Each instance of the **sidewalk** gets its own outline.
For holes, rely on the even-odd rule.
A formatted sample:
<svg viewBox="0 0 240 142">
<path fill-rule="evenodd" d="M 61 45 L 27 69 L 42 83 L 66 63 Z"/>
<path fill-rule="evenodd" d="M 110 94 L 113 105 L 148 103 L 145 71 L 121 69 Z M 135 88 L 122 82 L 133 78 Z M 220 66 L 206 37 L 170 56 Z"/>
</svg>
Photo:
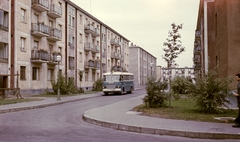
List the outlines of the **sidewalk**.
<svg viewBox="0 0 240 142">
<path fill-rule="evenodd" d="M 142 133 L 161 135 L 165 135 L 187 137 L 195 138 L 212 139 L 240 139 L 240 128 L 234 128 L 228 123 L 215 123 L 203 122 L 189 121 L 179 120 L 165 119 L 143 116 L 136 112 L 129 111 L 134 107 L 142 103 L 142 99 L 144 95 L 141 96 L 122 101 L 116 103 L 93 109 L 86 111 L 82 116 L 85 121 L 89 123 L 118 130 Z M 60 101 L 56 101 L 56 98 L 44 98 L 43 100 L 39 101 L 26 102 L 8 105 L 4 105 L 0 106 L 0 113 L 4 113 L 25 110 L 40 108 L 55 105 L 76 101 L 92 97 L 98 97 L 104 94 L 100 91 L 99 93 L 83 95 L 67 97 L 62 97 Z"/>
<path fill-rule="evenodd" d="M 180 120 L 166 119 L 144 116 L 140 115 L 136 112 L 129 111 L 134 107 L 142 103 L 142 98 L 145 96 L 140 96 L 134 98 L 109 105 L 93 109 L 86 111 L 83 115 L 83 119 L 87 122 L 97 125 L 114 129 L 126 131 L 144 133 L 162 135 L 166 135 L 188 137 L 194 138 L 213 139 L 240 139 L 240 128 L 234 128 L 228 123 L 214 123 L 204 122 L 188 121 Z"/>
</svg>

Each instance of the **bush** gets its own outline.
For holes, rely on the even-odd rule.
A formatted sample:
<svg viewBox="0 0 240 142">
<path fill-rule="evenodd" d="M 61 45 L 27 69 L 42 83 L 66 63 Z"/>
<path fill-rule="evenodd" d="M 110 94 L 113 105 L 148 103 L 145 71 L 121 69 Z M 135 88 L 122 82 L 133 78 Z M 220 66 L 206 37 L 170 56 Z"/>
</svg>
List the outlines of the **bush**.
<svg viewBox="0 0 240 142">
<path fill-rule="evenodd" d="M 92 88 L 93 86 L 92 91 L 102 91 L 102 87 L 103 89 L 102 85 L 103 83 L 102 79 L 97 79 L 99 80 L 96 80 L 92 86 Z"/>
<path fill-rule="evenodd" d="M 219 107 L 225 106 L 228 107 L 225 105 L 231 103 L 226 99 L 230 90 L 229 85 L 232 81 L 232 79 L 228 78 L 218 78 L 218 73 L 215 71 L 217 70 L 212 70 L 202 78 L 198 78 L 195 85 L 193 83 L 190 88 L 192 95 L 192 96 L 196 103 L 196 107 L 200 108 L 203 112 L 210 113 L 217 113 L 221 112 L 221 109 Z"/>
<path fill-rule="evenodd" d="M 146 88 L 147 94 L 143 99 L 144 103 L 146 106 L 151 108 L 164 107 L 166 106 L 167 95 L 164 91 L 164 89 L 168 88 L 167 87 L 167 83 L 166 82 L 162 82 L 159 80 L 156 82 L 154 78 L 148 78 L 148 80 L 146 84 Z"/>
<path fill-rule="evenodd" d="M 185 94 L 189 91 L 187 90 L 188 88 L 191 84 L 191 83 L 187 78 L 179 76 L 176 76 L 173 80 L 171 86 L 171 90 L 172 88 L 173 93 L 178 94 Z"/>
<path fill-rule="evenodd" d="M 51 82 L 54 93 L 57 94 L 58 88 L 58 83 L 59 85 L 60 92 L 61 94 L 65 94 L 65 95 L 70 93 L 75 90 L 74 84 L 73 82 L 73 78 L 70 78 L 69 80 L 61 74 L 59 76 L 59 80 L 55 81 L 53 81 Z"/>
</svg>

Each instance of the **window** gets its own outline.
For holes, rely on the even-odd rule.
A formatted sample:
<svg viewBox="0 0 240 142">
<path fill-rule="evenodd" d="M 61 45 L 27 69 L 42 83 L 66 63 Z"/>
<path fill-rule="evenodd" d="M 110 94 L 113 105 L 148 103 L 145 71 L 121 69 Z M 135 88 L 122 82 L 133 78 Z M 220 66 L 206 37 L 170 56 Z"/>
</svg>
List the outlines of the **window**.
<svg viewBox="0 0 240 142">
<path fill-rule="evenodd" d="M 69 57 L 69 69 L 74 69 L 74 57 Z"/>
<path fill-rule="evenodd" d="M 85 81 L 88 81 L 88 72 L 85 72 Z"/>
<path fill-rule="evenodd" d="M 62 25 L 60 24 L 59 23 L 57 29 L 61 31 L 62 31 Z"/>
<path fill-rule="evenodd" d="M 0 10 L 0 29 L 7 31 L 8 31 L 8 24 L 9 26 L 8 21 L 8 12 L 6 12 L 2 10 Z"/>
<path fill-rule="evenodd" d="M 79 36 L 79 40 L 81 44 L 82 42 L 82 34 L 80 32 Z"/>
<path fill-rule="evenodd" d="M 25 47 L 26 49 L 25 43 L 26 45 L 26 38 L 21 37 L 20 40 L 21 44 L 20 42 L 21 46 L 20 44 L 20 50 L 22 51 L 26 51 Z"/>
<path fill-rule="evenodd" d="M 38 41 L 34 41 L 33 46 L 34 50 L 37 50 L 38 48 Z"/>
<path fill-rule="evenodd" d="M 54 80 L 54 70 L 52 69 L 48 69 L 47 78 L 48 81 L 50 81 Z"/>
<path fill-rule="evenodd" d="M 26 10 L 21 8 L 21 22 L 27 23 L 26 22 Z"/>
<path fill-rule="evenodd" d="M 79 61 L 82 62 L 82 52 L 80 52 L 79 55 Z"/>
<path fill-rule="evenodd" d="M 40 22 L 39 21 L 39 16 L 36 14 L 34 14 L 33 22 L 36 23 Z"/>
<path fill-rule="evenodd" d="M 26 66 L 20 66 L 20 80 L 26 80 Z"/>
<path fill-rule="evenodd" d="M 32 80 L 39 80 L 39 68 L 35 67 L 33 67 L 32 70 Z"/>
<path fill-rule="evenodd" d="M 53 21 L 50 20 L 49 23 L 49 27 L 52 28 L 53 28 Z"/>
<path fill-rule="evenodd" d="M 68 21 L 69 19 L 68 23 L 69 21 L 69 26 L 73 28 L 74 28 L 74 17 L 70 15 L 68 15 Z"/>
<path fill-rule="evenodd" d="M 70 36 L 69 37 L 69 48 L 75 49 L 74 48 L 74 37 Z"/>
<path fill-rule="evenodd" d="M 80 15 L 80 23 L 82 26 L 82 15 Z"/>
<path fill-rule="evenodd" d="M 8 62 L 8 44 L 6 43 L 0 42 L 0 62 Z"/>
</svg>

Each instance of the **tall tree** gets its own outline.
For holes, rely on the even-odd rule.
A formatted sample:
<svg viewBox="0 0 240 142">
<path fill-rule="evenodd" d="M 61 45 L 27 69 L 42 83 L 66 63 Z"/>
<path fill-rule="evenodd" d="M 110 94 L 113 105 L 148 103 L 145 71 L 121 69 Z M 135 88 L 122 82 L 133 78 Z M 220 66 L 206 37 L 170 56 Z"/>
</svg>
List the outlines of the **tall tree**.
<svg viewBox="0 0 240 142">
<path fill-rule="evenodd" d="M 172 29 L 168 33 L 168 39 L 167 37 L 166 42 L 162 43 L 164 44 L 162 45 L 167 47 L 163 49 L 165 53 L 163 57 L 162 55 L 163 59 L 167 62 L 167 67 L 170 68 L 178 65 L 175 60 L 178 56 L 180 54 L 184 51 L 185 51 L 185 47 L 183 45 L 182 47 L 181 36 L 178 30 L 182 29 L 182 24 L 178 25 L 177 25 L 174 23 L 171 24 Z"/>
<path fill-rule="evenodd" d="M 167 37 L 166 42 L 162 43 L 164 44 L 162 45 L 167 47 L 163 49 L 165 53 L 162 57 L 167 63 L 167 67 L 169 72 L 170 68 L 178 65 L 175 60 L 178 56 L 180 54 L 184 51 L 185 51 L 185 47 L 183 45 L 182 47 L 181 36 L 178 30 L 182 29 L 182 24 L 178 25 L 177 25 L 174 23 L 171 24 L 172 29 L 168 32 L 168 39 Z M 169 106 L 171 106 L 171 96 L 172 98 L 171 91 L 171 75 L 169 75 L 169 86 L 170 90 L 169 95 Z"/>
</svg>

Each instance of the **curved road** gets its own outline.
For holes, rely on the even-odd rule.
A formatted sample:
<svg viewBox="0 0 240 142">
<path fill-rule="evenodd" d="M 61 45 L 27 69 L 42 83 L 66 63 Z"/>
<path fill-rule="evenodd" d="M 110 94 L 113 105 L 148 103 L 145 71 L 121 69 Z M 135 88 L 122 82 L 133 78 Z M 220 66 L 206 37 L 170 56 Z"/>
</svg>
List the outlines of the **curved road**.
<svg viewBox="0 0 240 142">
<path fill-rule="evenodd" d="M 123 100 L 138 96 L 138 94 L 142 94 L 146 92 L 142 90 L 143 91 L 136 91 L 132 94 L 125 95 L 121 96 L 102 96 L 64 104 L 42 108 L 24 111 L 8 113 L 0 114 L 0 142 L 64 142 L 162 142 L 195 142 L 206 142 L 206 139 L 194 139 L 178 137 L 164 136 L 153 135 L 134 133 L 110 129 L 86 123 L 82 118 L 82 114 L 86 111 L 90 109 L 106 105 L 117 102 Z M 223 140 L 216 140 L 218 142 L 225 141 Z M 209 142 L 213 142 L 214 140 L 208 140 Z"/>
</svg>

